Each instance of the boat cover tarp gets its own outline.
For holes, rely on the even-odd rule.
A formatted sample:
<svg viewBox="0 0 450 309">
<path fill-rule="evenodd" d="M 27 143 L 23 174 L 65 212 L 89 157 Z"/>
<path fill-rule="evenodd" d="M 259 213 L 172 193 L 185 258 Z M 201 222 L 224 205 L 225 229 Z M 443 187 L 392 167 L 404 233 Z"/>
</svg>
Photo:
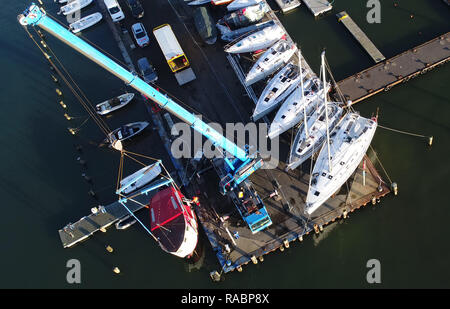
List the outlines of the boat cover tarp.
<svg viewBox="0 0 450 309">
<path fill-rule="evenodd" d="M 214 40 L 217 36 L 217 31 L 213 20 L 207 8 L 205 7 L 198 7 L 194 12 L 194 22 L 197 29 L 197 30 L 202 38 L 205 42 L 207 41 Z"/>
</svg>

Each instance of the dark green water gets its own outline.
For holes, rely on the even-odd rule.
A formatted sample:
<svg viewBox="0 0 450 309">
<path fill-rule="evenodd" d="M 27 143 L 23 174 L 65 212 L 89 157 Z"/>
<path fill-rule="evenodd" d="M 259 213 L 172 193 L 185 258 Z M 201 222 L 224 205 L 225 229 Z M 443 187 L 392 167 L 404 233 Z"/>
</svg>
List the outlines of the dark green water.
<svg viewBox="0 0 450 309">
<path fill-rule="evenodd" d="M 86 122 L 77 138 L 69 135 L 67 127 L 80 125 L 84 118 L 76 119 L 69 123 L 63 116 L 65 111 L 58 105 L 56 92 L 46 62 L 16 20 L 16 16 L 30 1 L 20 0 L 7 3 L 0 14 L 0 42 L 2 109 L 0 116 L 1 168 L 0 179 L 3 217 L 0 235 L 2 273 L 0 287 L 36 288 L 41 287 L 98 287 L 193 288 L 217 287 L 226 288 L 254 288 L 371 287 L 366 281 L 366 261 L 373 258 L 381 261 L 382 287 L 450 287 L 450 250 L 447 225 L 450 219 L 450 212 L 447 194 L 450 174 L 449 154 L 450 122 L 450 98 L 448 90 L 450 69 L 448 65 L 374 97 L 355 107 L 365 115 L 369 115 L 380 107 L 380 124 L 435 137 L 433 148 L 426 148 L 426 141 L 381 130 L 377 131 L 373 144 L 392 179 L 399 183 L 399 197 L 388 196 L 375 208 L 368 207 L 355 213 L 344 223 L 332 225 L 323 240 L 318 241 L 311 237 L 285 251 L 267 256 L 264 263 L 244 268 L 244 272 L 228 274 L 224 283 L 212 284 L 207 272 L 217 268 L 215 259 L 208 253 L 203 268 L 190 272 L 184 262 L 165 253 L 137 226 L 123 232 L 113 229 L 71 249 L 62 249 L 57 229 L 87 214 L 96 203 L 87 193 L 90 187 L 79 175 L 84 171 L 75 159 L 79 156 L 73 144 L 84 144 L 83 157 L 89 159 L 87 172 L 94 180 L 94 186 L 102 203 L 112 202 L 118 162 L 117 154 L 94 146 L 103 135 L 92 122 Z M 440 0 L 398 0 L 400 7 L 394 8 L 393 1 L 382 1 L 382 24 L 367 25 L 365 1 L 351 1 L 335 0 L 333 14 L 345 9 L 386 56 L 390 57 L 449 30 L 449 8 Z M 280 18 L 293 38 L 300 43 L 306 58 L 313 69 L 318 70 L 320 50 L 326 46 L 328 60 L 338 80 L 372 65 L 371 60 L 332 14 L 316 21 L 304 5 L 298 10 Z M 121 92 L 122 83 L 60 43 L 49 40 L 56 53 L 61 57 L 92 102 L 100 101 Z M 119 58 L 120 54 L 107 26 L 104 22 L 86 35 L 89 39 Z M 82 266 L 82 284 L 73 286 L 66 283 L 66 261 L 73 258 L 79 259 Z M 65 89 L 66 112 L 72 116 L 86 117 L 84 110 Z M 126 111 L 138 120 L 145 111 L 144 105 L 136 103 Z M 107 120 L 111 127 L 118 125 L 120 120 L 113 117 Z M 110 243 L 116 251 L 109 255 L 103 247 Z M 52 15 L 56 12 L 56 6 L 45 0 Z M 122 272 L 118 277 L 112 271 L 113 266 L 119 266 Z"/>
</svg>

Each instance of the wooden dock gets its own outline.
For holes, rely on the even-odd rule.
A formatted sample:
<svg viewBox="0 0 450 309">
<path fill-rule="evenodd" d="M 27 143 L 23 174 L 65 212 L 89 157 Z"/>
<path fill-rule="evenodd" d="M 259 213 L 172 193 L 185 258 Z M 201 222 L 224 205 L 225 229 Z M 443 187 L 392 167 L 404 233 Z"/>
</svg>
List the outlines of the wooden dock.
<svg viewBox="0 0 450 309">
<path fill-rule="evenodd" d="M 450 31 L 419 46 L 415 47 L 356 74 L 338 82 L 338 88 L 342 94 L 346 101 L 351 100 L 353 104 L 357 103 L 382 91 L 388 91 L 394 86 L 407 81 L 413 78 L 425 73 L 442 64 L 450 60 Z M 339 94 L 335 93 L 334 97 L 338 100 Z"/>
<path fill-rule="evenodd" d="M 213 192 L 217 187 L 204 183 L 200 187 L 207 198 L 197 210 L 197 214 L 207 236 L 225 273 L 236 270 L 241 271 L 243 266 L 251 262 L 256 263 L 263 260 L 263 256 L 277 250 L 284 251 L 297 240 L 301 241 L 312 232 L 318 234 L 322 231 L 324 226 L 342 218 L 346 218 L 350 213 L 368 204 L 375 204 L 384 196 L 390 192 L 389 188 L 382 179 L 370 160 L 366 155 L 366 167 L 365 186 L 362 179 L 363 172 L 362 162 L 356 172 L 338 192 L 310 216 L 305 213 L 305 199 L 309 181 L 309 161 L 302 167 L 288 172 L 284 171 L 286 164 L 282 162 L 276 169 L 260 170 L 256 171 L 250 178 L 253 187 L 264 201 L 267 210 L 273 222 L 271 226 L 260 232 L 253 234 L 245 224 L 233 204 L 226 200 L 218 200 Z M 214 177 L 214 171 L 210 171 L 208 177 Z M 237 233 L 239 237 L 233 237 Z"/>
<path fill-rule="evenodd" d="M 326 0 L 303 0 L 303 1 L 315 17 L 316 17 L 325 13 L 331 10 L 332 9 L 332 5 Z"/>
<path fill-rule="evenodd" d="M 293 10 L 301 5 L 301 2 L 298 0 L 275 0 L 275 1 L 278 5 L 284 14 L 285 13 L 286 13 Z"/>
<path fill-rule="evenodd" d="M 367 36 L 358 26 L 347 13 L 344 11 L 337 14 L 336 15 L 338 19 L 350 32 L 353 36 L 361 45 L 367 52 L 376 63 L 385 60 L 384 56 L 377 48 Z"/>
<path fill-rule="evenodd" d="M 97 207 L 97 212 L 84 217 L 74 223 L 70 223 L 58 231 L 62 243 L 64 248 L 72 247 L 74 245 L 90 237 L 96 232 L 101 230 L 103 231 L 110 226 L 130 214 L 118 200 L 106 206 L 101 206 Z M 145 207 L 141 205 L 147 205 L 155 193 L 155 191 L 152 191 L 147 194 L 143 194 L 133 197 L 134 202 L 130 200 L 125 205 L 134 213 Z M 159 181 L 155 181 L 147 187 L 153 186 L 159 182 L 163 183 L 167 180 L 163 178 Z M 145 190 L 145 186 L 144 188 L 141 190 Z"/>
</svg>

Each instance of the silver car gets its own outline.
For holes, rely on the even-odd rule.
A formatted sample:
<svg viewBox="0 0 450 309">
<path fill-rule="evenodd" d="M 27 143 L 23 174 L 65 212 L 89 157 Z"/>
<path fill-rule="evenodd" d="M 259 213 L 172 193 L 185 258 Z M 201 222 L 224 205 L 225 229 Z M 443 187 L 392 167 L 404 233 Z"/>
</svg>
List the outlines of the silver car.
<svg viewBox="0 0 450 309">
<path fill-rule="evenodd" d="M 132 25 L 132 32 L 135 39 L 138 45 L 142 48 L 148 45 L 149 45 L 149 38 L 145 29 L 142 23 L 137 23 Z"/>
</svg>

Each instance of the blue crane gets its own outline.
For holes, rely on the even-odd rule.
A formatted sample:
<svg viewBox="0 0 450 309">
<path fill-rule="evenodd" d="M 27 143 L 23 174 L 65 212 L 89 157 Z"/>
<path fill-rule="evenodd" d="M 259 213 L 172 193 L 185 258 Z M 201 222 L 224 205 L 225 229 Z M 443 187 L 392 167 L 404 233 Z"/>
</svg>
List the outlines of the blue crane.
<svg viewBox="0 0 450 309">
<path fill-rule="evenodd" d="M 23 13 L 18 16 L 19 23 L 24 26 L 38 26 L 96 63 L 156 103 L 162 108 L 173 114 L 210 140 L 217 146 L 231 154 L 232 158 L 225 157 L 224 172 L 220 184 L 220 190 L 222 194 L 231 194 L 235 205 L 253 233 L 255 233 L 268 227 L 272 222 L 262 201 L 257 194 L 249 185 L 247 179 L 251 174 L 263 165 L 262 159 L 257 156 L 249 156 L 248 147 L 244 150 L 207 124 L 194 114 L 190 112 L 137 76 L 137 74 L 126 69 L 74 34 L 48 16 L 43 9 L 32 3 Z"/>
</svg>

